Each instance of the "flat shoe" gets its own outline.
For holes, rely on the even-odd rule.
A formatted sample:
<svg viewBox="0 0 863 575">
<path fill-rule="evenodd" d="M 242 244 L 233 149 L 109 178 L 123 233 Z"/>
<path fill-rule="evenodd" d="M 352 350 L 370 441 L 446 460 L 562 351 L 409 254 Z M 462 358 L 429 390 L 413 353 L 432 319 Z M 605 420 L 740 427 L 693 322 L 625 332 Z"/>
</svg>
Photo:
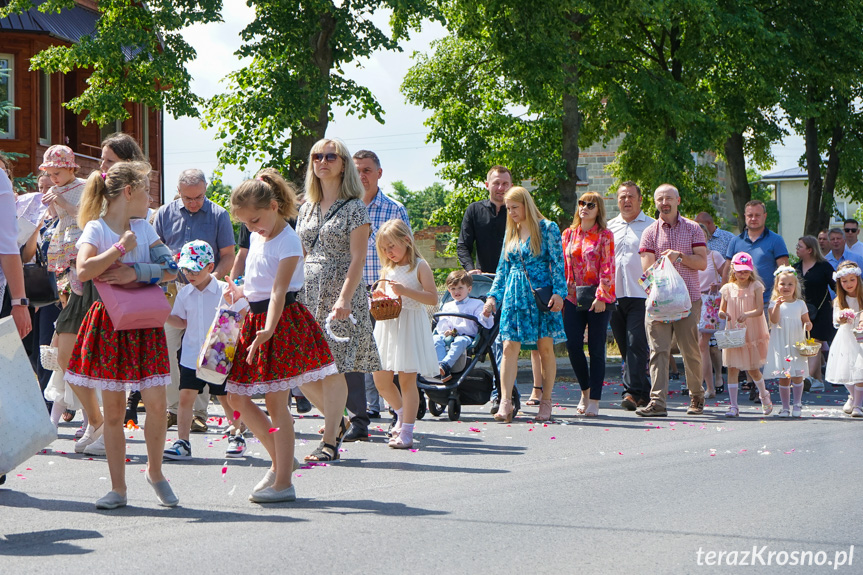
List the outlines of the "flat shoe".
<svg viewBox="0 0 863 575">
<path fill-rule="evenodd" d="M 249 500 L 253 502 L 260 503 L 291 502 L 296 500 L 295 486 L 293 485 L 283 490 L 279 491 L 274 490 L 272 486 L 266 488 L 260 491 L 256 491 L 249 495 Z"/>
<path fill-rule="evenodd" d="M 127 497 L 114 491 L 109 491 L 108 494 L 97 500 L 95 505 L 97 509 L 101 509 L 108 510 L 126 506 L 127 504 Z"/>
<path fill-rule="evenodd" d="M 177 505 L 179 501 L 179 499 L 174 493 L 167 480 L 163 480 L 154 483 L 150 478 L 148 474 L 145 474 L 147 481 L 153 488 L 161 506 L 169 507 L 173 507 Z"/>
<path fill-rule="evenodd" d="M 264 477 L 253 489 L 253 493 L 261 491 L 267 488 L 272 486 L 275 481 L 275 472 L 270 468 L 266 473 Z M 296 463 L 300 463 L 296 459 L 295 460 Z"/>
</svg>

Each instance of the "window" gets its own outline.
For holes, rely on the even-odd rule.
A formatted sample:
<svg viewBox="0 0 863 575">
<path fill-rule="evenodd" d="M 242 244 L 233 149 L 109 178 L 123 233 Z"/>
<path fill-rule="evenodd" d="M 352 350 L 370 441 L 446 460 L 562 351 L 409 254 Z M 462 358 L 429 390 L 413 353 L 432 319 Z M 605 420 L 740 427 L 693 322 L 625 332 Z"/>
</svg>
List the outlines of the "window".
<svg viewBox="0 0 863 575">
<path fill-rule="evenodd" d="M 576 184 L 577 185 L 581 186 L 585 185 L 589 185 L 587 167 L 585 166 L 577 166 L 576 171 L 577 178 L 578 180 Z"/>
<path fill-rule="evenodd" d="M 105 125 L 100 127 L 100 142 L 106 139 L 110 135 L 114 133 L 122 131 L 122 120 L 116 120 Z"/>
<path fill-rule="evenodd" d="M 3 107 L 0 110 L 0 138 L 9 139 L 14 138 L 14 120 L 13 107 L 15 102 L 14 93 L 14 56 L 10 54 L 0 54 L 0 103 Z"/>
<path fill-rule="evenodd" d="M 42 71 L 39 76 L 39 138 L 40 144 L 48 146 L 51 145 L 51 87 L 50 74 Z"/>
<path fill-rule="evenodd" d="M 842 201 L 836 201 L 835 204 L 833 221 L 837 224 L 842 224 L 846 218 L 846 202 Z"/>
</svg>

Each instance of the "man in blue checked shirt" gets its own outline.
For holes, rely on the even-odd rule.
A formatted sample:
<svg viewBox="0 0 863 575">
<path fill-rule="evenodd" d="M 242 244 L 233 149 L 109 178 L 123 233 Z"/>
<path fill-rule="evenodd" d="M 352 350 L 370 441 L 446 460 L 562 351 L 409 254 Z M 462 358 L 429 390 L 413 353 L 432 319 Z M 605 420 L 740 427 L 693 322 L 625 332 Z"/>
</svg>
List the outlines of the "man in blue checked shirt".
<svg viewBox="0 0 863 575">
<path fill-rule="evenodd" d="M 359 173 L 365 192 L 363 200 L 367 207 L 371 224 L 367 255 L 363 278 L 365 285 L 369 287 L 380 278 L 381 267 L 376 248 L 376 234 L 381 225 L 392 219 L 401 219 L 411 228 L 407 212 L 402 204 L 387 196 L 380 190 L 378 183 L 382 175 L 382 170 L 379 158 L 373 151 L 359 150 L 352 157 Z M 346 377 L 348 388 L 347 408 L 351 418 L 351 426 L 345 436 L 344 441 L 368 441 L 368 425 L 372 416 L 378 417 L 381 410 L 381 401 L 374 384 L 371 374 L 347 373 Z"/>
</svg>

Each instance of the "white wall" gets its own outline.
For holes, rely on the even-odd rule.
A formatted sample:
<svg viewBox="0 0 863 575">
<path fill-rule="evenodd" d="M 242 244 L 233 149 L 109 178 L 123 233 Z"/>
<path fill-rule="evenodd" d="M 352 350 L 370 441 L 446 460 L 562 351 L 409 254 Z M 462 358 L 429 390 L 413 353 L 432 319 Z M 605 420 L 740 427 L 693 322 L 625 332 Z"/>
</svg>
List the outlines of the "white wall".
<svg viewBox="0 0 863 575">
<path fill-rule="evenodd" d="M 807 181 L 802 180 L 775 181 L 777 202 L 780 217 L 779 232 L 786 244 L 789 254 L 796 254 L 796 244 L 799 237 L 803 235 L 807 198 Z M 838 220 L 838 216 L 832 216 L 830 227 L 842 227 L 842 220 L 848 217 L 853 217 L 860 204 L 849 200 L 843 196 L 836 197 L 837 209 L 844 217 Z"/>
</svg>

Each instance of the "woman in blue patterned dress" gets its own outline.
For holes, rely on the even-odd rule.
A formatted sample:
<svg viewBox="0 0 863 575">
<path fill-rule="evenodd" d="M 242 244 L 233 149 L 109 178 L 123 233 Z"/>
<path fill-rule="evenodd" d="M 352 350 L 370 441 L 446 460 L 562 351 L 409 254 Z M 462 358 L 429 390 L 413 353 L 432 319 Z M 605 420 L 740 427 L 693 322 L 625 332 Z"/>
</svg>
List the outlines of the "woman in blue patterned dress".
<svg viewBox="0 0 863 575">
<path fill-rule="evenodd" d="M 503 358 L 501 364 L 501 405 L 495 416 L 496 421 L 511 422 L 513 413 L 512 392 L 516 380 L 518 354 L 522 347 L 538 349 L 541 359 L 543 388 L 542 397 L 550 400 L 556 375 L 556 364 L 553 348 L 554 343 L 565 341 L 562 317 L 563 299 L 567 293 L 560 227 L 539 212 L 529 192 L 524 187 L 512 187 L 504 196 L 508 216 L 503 248 L 495 278 L 483 311 L 487 317 L 499 306 L 501 310 L 500 337 L 503 342 Z M 535 289 L 551 285 L 553 293 L 549 301 L 547 311 L 540 311 L 531 292 L 531 286 Z"/>
</svg>

